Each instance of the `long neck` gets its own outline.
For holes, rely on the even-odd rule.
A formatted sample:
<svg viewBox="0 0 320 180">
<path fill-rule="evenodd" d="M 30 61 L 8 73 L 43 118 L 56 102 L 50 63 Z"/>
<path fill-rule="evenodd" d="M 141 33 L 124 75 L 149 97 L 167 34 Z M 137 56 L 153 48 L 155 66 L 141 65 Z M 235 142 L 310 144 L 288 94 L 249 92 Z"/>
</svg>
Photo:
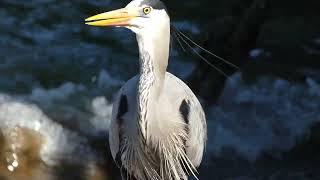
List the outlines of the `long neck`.
<svg viewBox="0 0 320 180">
<path fill-rule="evenodd" d="M 162 35 L 158 34 L 163 38 L 155 38 L 139 36 L 138 34 L 137 38 L 139 47 L 140 59 L 140 76 L 139 80 L 137 100 L 138 114 L 138 125 L 143 136 L 146 141 L 147 139 L 147 135 L 148 119 L 152 118 L 152 116 L 156 107 L 152 107 L 158 103 L 158 101 L 162 91 L 165 78 L 166 71 L 168 63 L 169 54 L 170 34 L 170 30 L 165 31 L 161 31 Z"/>
<path fill-rule="evenodd" d="M 158 87 L 156 88 L 161 88 L 162 86 L 166 71 L 168 64 L 169 53 L 170 35 L 170 29 L 169 31 L 161 32 L 162 34 L 157 37 L 147 37 L 137 36 L 138 43 L 139 47 L 140 65 L 140 77 L 144 77 L 145 76 L 149 77 L 154 80 L 154 85 Z M 144 86 L 143 79 L 140 78 L 140 81 L 139 85 Z M 162 38 L 159 37 L 161 36 Z"/>
</svg>

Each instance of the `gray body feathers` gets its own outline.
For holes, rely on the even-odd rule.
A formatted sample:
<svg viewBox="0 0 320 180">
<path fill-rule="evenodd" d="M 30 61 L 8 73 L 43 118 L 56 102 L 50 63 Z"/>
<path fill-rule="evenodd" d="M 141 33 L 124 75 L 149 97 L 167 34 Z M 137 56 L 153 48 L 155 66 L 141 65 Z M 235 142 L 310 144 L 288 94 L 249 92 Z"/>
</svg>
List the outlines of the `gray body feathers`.
<svg viewBox="0 0 320 180">
<path fill-rule="evenodd" d="M 112 113 L 112 119 L 109 136 L 110 146 L 113 158 L 117 161 L 120 168 L 125 169 L 123 178 L 143 180 L 147 180 L 151 179 L 158 180 L 175 180 L 186 179 L 191 174 L 195 175 L 196 169 L 200 164 L 202 159 L 205 143 L 207 138 L 206 133 L 207 130 L 204 112 L 199 102 L 196 97 L 186 84 L 170 73 L 165 73 L 163 88 L 157 104 L 152 106 L 157 108 L 153 110 L 152 116 L 149 116 L 147 127 L 147 141 L 143 142 L 139 133 L 137 109 L 138 104 L 137 100 L 138 86 L 140 75 L 135 76 L 122 87 L 115 101 Z"/>
</svg>

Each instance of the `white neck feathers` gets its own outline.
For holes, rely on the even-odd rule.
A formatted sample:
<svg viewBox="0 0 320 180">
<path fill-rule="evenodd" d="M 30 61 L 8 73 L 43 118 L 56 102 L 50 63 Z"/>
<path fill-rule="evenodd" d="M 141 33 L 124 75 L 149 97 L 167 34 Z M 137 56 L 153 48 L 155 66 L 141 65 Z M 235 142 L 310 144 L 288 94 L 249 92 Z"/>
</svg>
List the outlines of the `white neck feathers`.
<svg viewBox="0 0 320 180">
<path fill-rule="evenodd" d="M 156 105 L 159 97 L 162 91 L 168 62 L 169 54 L 170 33 L 164 32 L 163 36 L 162 37 L 166 38 L 155 38 L 144 36 L 137 35 L 138 45 L 139 45 L 140 63 L 140 74 L 138 88 L 137 100 L 138 124 L 138 128 L 143 137 L 147 142 L 148 132 L 148 124 L 147 120 L 152 117 L 152 112 L 155 108 L 151 105 Z M 161 33 L 156 36 L 161 37 Z"/>
</svg>

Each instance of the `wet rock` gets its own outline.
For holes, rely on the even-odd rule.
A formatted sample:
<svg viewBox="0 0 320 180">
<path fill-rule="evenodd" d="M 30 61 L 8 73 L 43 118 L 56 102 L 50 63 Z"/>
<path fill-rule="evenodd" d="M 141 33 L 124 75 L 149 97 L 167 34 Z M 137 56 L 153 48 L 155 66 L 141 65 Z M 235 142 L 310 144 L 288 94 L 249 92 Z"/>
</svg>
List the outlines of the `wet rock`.
<svg viewBox="0 0 320 180">
<path fill-rule="evenodd" d="M 15 128 L 11 129 L 7 129 L 2 133 L 2 137 L 0 137 L 0 146 L 1 144 L 0 153 L 0 172 L 1 178 L 6 180 L 25 179 L 39 180 L 44 179 L 51 179 L 51 174 L 46 171 L 48 170 L 44 165 L 42 161 L 41 161 L 39 152 L 43 141 L 42 136 L 37 132 L 30 129 L 20 127 L 16 126 Z"/>
<path fill-rule="evenodd" d="M 0 132 L 0 180 L 16 180 L 20 179 L 37 180 L 53 180 L 58 179 L 65 180 L 69 179 L 94 180 L 107 180 L 112 175 L 112 171 L 108 171 L 106 164 L 100 164 L 92 161 L 85 164 L 79 164 L 66 161 L 62 161 L 51 167 L 41 160 L 40 153 L 41 145 L 42 147 L 44 141 L 43 137 L 39 132 L 26 128 L 17 126 L 12 129 L 7 129 L 4 133 Z"/>
</svg>

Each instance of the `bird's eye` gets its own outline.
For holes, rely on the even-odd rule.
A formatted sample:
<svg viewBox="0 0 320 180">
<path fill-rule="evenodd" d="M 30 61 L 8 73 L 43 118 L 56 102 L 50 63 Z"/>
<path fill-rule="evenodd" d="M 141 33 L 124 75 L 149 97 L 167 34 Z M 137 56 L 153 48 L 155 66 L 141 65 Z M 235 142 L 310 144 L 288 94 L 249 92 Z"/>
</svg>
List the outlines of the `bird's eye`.
<svg viewBox="0 0 320 180">
<path fill-rule="evenodd" d="M 151 11 L 151 7 L 146 7 L 142 9 L 144 10 L 143 11 L 145 15 L 149 14 Z"/>
</svg>

